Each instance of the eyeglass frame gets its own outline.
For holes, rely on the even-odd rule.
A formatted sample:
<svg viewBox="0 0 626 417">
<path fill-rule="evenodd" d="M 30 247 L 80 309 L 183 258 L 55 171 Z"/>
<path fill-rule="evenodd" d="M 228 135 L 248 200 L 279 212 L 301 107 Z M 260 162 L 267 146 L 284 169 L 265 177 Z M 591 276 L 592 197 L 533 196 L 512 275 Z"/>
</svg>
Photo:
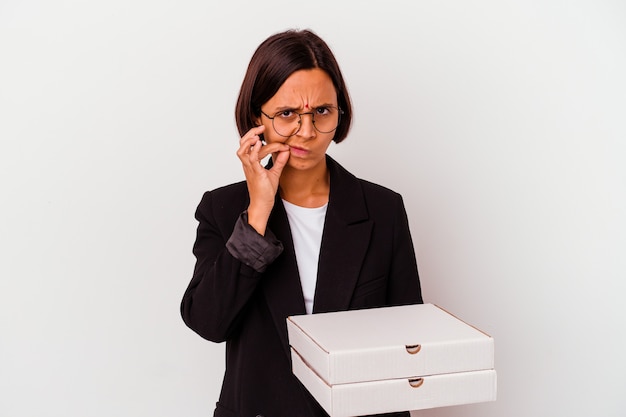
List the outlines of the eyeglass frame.
<svg viewBox="0 0 626 417">
<path fill-rule="evenodd" d="M 274 120 L 278 115 L 281 111 L 278 112 L 272 117 L 266 114 L 263 110 L 259 109 L 260 113 L 272 121 L 272 126 L 276 134 L 282 137 L 290 137 L 298 133 L 302 126 L 301 120 L 302 120 L 301 116 L 309 114 L 312 116 L 312 123 L 315 130 L 320 133 L 330 133 L 335 131 L 339 126 L 341 122 L 341 116 L 345 112 L 338 106 L 321 106 L 319 107 L 336 108 L 338 111 L 338 117 L 337 126 L 333 129 L 327 132 L 323 132 L 318 129 L 315 124 L 315 112 L 309 112 L 299 113 L 292 110 L 292 111 L 299 116 L 298 122 L 299 126 L 291 135 L 285 136 L 278 132 L 274 125 Z M 314 107 L 313 110 L 317 109 L 317 107 Z"/>
</svg>

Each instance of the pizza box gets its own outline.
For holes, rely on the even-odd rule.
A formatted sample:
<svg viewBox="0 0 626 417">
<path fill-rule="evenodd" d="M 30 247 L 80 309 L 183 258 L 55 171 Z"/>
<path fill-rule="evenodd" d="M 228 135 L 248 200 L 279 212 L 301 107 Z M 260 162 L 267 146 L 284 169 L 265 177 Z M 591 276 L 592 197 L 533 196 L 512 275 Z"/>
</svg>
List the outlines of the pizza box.
<svg viewBox="0 0 626 417">
<path fill-rule="evenodd" d="M 344 417 L 440 407 L 490 401 L 496 400 L 497 376 L 494 367 L 494 341 L 492 337 L 434 304 L 410 305 L 356 310 L 287 317 L 287 324 L 293 372 L 331 417 Z"/>
<path fill-rule="evenodd" d="M 404 378 L 330 385 L 326 382 L 307 365 L 297 352 L 291 348 L 294 373 L 330 417 L 347 417 L 414 410 L 491 401 L 496 400 L 496 370 L 486 370 L 433 375 L 411 378 Z"/>
<path fill-rule="evenodd" d="M 408 305 L 295 316 L 286 318 L 290 345 L 311 369 L 326 383 L 330 385 L 433 375 L 494 369 L 494 341 L 492 337 L 463 321 L 433 303 Z"/>
</svg>

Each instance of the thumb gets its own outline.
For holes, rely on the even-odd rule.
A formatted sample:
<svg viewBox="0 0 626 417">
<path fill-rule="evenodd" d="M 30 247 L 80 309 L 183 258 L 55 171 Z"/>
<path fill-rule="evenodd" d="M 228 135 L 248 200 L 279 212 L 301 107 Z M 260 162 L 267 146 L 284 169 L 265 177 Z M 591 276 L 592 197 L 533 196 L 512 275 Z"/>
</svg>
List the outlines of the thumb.
<svg viewBox="0 0 626 417">
<path fill-rule="evenodd" d="M 289 150 L 285 150 L 287 151 L 281 151 L 277 152 L 277 154 L 275 158 L 273 158 L 273 165 L 271 169 L 269 170 L 274 172 L 278 175 L 280 175 L 287 162 L 289 158 L 290 154 Z"/>
</svg>

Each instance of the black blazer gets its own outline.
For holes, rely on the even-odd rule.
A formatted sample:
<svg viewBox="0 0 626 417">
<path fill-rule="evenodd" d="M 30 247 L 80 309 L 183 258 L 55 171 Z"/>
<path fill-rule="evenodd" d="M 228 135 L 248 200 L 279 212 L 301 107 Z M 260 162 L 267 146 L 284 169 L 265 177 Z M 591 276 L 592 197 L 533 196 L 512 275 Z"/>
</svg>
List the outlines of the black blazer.
<svg viewBox="0 0 626 417">
<path fill-rule="evenodd" d="M 249 200 L 246 183 L 240 182 L 205 193 L 196 211 L 199 224 L 193 251 L 197 259 L 192 280 L 182 299 L 181 310 L 185 323 L 202 337 L 215 342 L 226 342 L 226 370 L 214 417 L 321 417 L 327 415 L 292 373 L 286 323 L 286 317 L 306 313 L 288 220 L 279 195 L 267 226 L 284 245 L 284 251 L 262 274 L 234 258 L 225 247 L 240 214 L 247 208 Z M 318 276 L 314 300 L 313 313 L 406 304 L 423 303 L 415 256 L 403 201 L 399 194 L 353 176 L 331 158 L 326 157 L 330 175 L 330 195 L 320 251 Z"/>
</svg>

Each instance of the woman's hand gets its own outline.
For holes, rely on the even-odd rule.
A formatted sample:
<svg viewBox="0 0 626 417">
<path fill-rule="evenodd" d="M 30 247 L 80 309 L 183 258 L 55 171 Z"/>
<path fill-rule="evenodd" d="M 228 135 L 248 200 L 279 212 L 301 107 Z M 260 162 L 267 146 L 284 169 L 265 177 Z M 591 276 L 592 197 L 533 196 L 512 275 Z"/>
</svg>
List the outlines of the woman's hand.
<svg viewBox="0 0 626 417">
<path fill-rule="evenodd" d="M 259 137 L 265 131 L 265 125 L 250 129 L 240 140 L 240 145 L 237 154 L 242 164 L 250 196 L 250 204 L 248 208 L 248 223 L 260 234 L 264 236 L 270 214 L 273 207 L 281 173 L 289 158 L 289 147 L 283 143 L 270 143 L 264 146 Z M 266 169 L 262 166 L 260 161 L 272 153 L 273 166 L 270 170 Z"/>
</svg>

